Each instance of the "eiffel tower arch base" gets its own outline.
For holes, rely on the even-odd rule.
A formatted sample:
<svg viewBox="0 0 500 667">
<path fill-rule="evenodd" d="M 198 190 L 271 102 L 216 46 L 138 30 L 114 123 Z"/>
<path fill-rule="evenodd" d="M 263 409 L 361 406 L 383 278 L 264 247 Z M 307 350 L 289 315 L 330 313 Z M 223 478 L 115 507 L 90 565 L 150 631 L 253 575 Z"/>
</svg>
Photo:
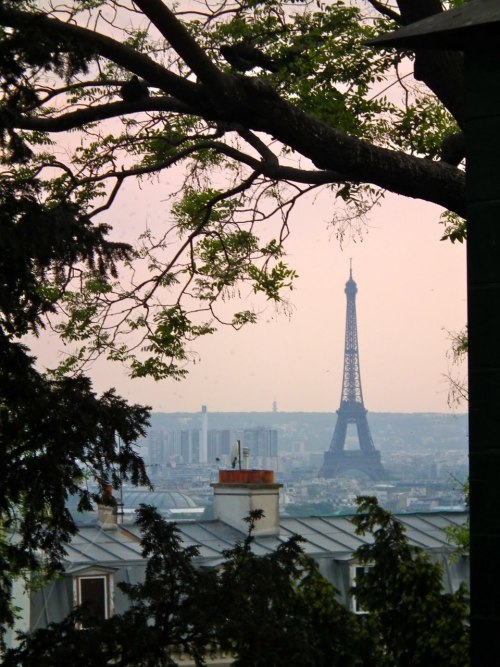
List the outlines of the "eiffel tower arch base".
<svg viewBox="0 0 500 667">
<path fill-rule="evenodd" d="M 381 463 L 380 452 L 376 450 L 365 452 L 361 450 L 344 450 L 340 451 L 326 451 L 324 454 L 324 461 L 318 476 L 329 479 L 341 476 L 347 472 L 355 471 L 362 472 L 375 481 L 386 479 L 386 474 Z"/>
<path fill-rule="evenodd" d="M 380 452 L 375 448 L 367 420 L 367 411 L 364 406 L 361 383 L 357 329 L 356 304 L 357 285 L 353 279 L 351 266 L 349 279 L 346 283 L 345 290 L 347 301 L 345 346 L 344 351 L 344 367 L 341 399 L 337 421 L 329 450 L 325 452 L 323 464 L 318 477 L 333 478 L 349 471 L 361 471 L 373 480 L 381 480 L 387 478 L 381 463 Z M 349 424 L 355 424 L 359 445 L 359 450 L 345 449 L 347 432 Z"/>
</svg>

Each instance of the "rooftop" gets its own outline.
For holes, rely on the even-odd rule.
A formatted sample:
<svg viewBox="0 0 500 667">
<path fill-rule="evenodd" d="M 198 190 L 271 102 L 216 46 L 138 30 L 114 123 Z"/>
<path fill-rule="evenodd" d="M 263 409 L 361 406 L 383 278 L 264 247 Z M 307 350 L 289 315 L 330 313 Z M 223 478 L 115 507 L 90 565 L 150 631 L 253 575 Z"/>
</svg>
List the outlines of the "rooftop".
<svg viewBox="0 0 500 667">
<path fill-rule="evenodd" d="M 304 518 L 284 517 L 280 518 L 280 531 L 278 535 L 257 536 L 253 544 L 254 551 L 258 554 L 269 553 L 295 533 L 306 539 L 303 546 L 306 553 L 317 558 L 327 557 L 340 560 L 350 559 L 357 546 L 370 542 L 370 537 L 357 536 L 349 516 L 313 517 Z M 143 561 L 140 543 L 140 529 L 134 524 L 119 525 L 115 530 L 105 530 L 96 525 L 81 526 L 78 533 L 67 548 L 67 567 L 98 564 L 110 566 L 117 563 Z M 446 528 L 463 524 L 467 516 L 466 512 L 445 511 L 397 515 L 398 520 L 405 526 L 407 535 L 411 544 L 437 553 L 450 552 L 454 549 L 447 541 Z M 223 552 L 245 537 L 243 533 L 219 520 L 181 522 L 177 524 L 185 546 L 197 545 L 200 550 L 199 560 L 208 566 L 214 566 L 223 561 Z"/>
</svg>

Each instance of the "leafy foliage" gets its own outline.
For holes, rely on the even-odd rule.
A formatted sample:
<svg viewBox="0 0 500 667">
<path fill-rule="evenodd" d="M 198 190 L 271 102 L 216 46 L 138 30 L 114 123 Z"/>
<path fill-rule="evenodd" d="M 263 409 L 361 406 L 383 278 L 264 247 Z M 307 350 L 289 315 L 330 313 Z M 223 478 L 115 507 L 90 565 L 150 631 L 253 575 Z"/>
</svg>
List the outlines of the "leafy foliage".
<svg viewBox="0 0 500 667">
<path fill-rule="evenodd" d="M 470 523 L 469 518 L 463 525 L 451 526 L 447 529 L 447 537 L 450 543 L 456 546 L 456 558 L 463 556 L 467 557 L 470 552 Z M 468 479 L 461 485 L 466 505 L 469 509 L 470 490 Z"/>
<path fill-rule="evenodd" d="M 218 641 L 222 649 L 235 655 L 235 665 L 254 667 L 265 665 L 277 667 L 308 665 L 362 665 L 363 654 L 371 648 L 369 638 L 358 618 L 350 614 L 337 598 L 337 591 L 320 574 L 314 561 L 305 555 L 301 547 L 302 538 L 294 536 L 279 545 L 274 552 L 259 556 L 252 551 L 254 523 L 262 513 L 257 509 L 248 516 L 249 533 L 246 539 L 225 554 L 226 559 L 219 576 L 220 598 L 224 600 L 224 617 L 216 632 Z"/>
<path fill-rule="evenodd" d="M 86 481 L 118 483 L 121 476 L 135 483 L 149 483 L 143 463 L 132 445 L 144 433 L 148 420 L 148 410 L 142 406 L 129 405 L 111 389 L 98 398 L 85 375 L 45 374 L 40 372 L 27 346 L 19 341 L 25 334 L 38 335 L 46 323 L 46 316 L 54 313 L 67 293 L 68 284 L 86 269 L 100 282 L 116 275 L 116 263 L 130 256 L 131 247 L 107 240 L 108 226 L 93 224 L 78 203 L 44 195 L 43 182 L 21 169 L 16 178 L 3 174 L 0 178 L 0 553 L 0 621 L 3 629 L 14 619 L 10 603 L 13 579 L 23 577 L 30 571 L 51 576 L 59 569 L 65 544 L 77 530 L 65 504 L 70 494 L 80 495 L 82 509 L 89 507 L 91 498 Z M 79 322 L 82 328 L 88 326 L 88 318 Z"/>
<path fill-rule="evenodd" d="M 78 609 L 64 622 L 23 637 L 19 647 L 7 653 L 3 667 L 59 664 L 72 654 L 72 664 L 90 666 L 119 664 L 123 667 L 175 665 L 175 655 L 187 654 L 201 667 L 212 653 L 232 656 L 234 665 L 249 667 L 302 667 L 391 667 L 395 665 L 465 665 L 467 653 L 465 619 L 466 607 L 462 590 L 451 596 L 441 593 L 441 570 L 419 552 L 410 548 L 397 520 L 377 506 L 375 499 L 360 499 L 360 512 L 356 520 L 359 530 L 373 533 L 374 543 L 357 552 L 360 561 L 370 562 L 371 569 L 356 582 L 356 596 L 370 612 L 367 616 L 352 613 L 339 601 L 334 587 L 321 575 L 315 562 L 305 554 L 301 546 L 302 538 L 296 535 L 280 543 L 273 552 L 258 556 L 254 550 L 252 532 L 262 512 L 256 509 L 248 517 L 249 532 L 245 539 L 226 551 L 224 563 L 217 569 L 198 569 L 196 565 L 197 547 L 183 547 L 176 526 L 165 522 L 151 507 L 142 506 L 139 512 L 144 556 L 148 558 L 144 582 L 136 585 L 118 584 L 131 600 L 127 612 L 93 625 L 90 631 L 79 631 L 75 624 L 85 619 L 85 608 Z"/>
<path fill-rule="evenodd" d="M 0 244 L 2 251 L 0 258 L 0 324 L 5 333 L 20 336 L 31 330 L 36 334 L 43 325 L 43 316 L 55 312 L 57 303 L 63 296 L 67 286 L 84 265 L 104 282 L 107 274 L 117 277 L 116 262 L 130 258 L 131 249 L 128 245 L 109 242 L 106 237 L 110 229 L 105 224 L 94 225 L 77 204 L 57 198 L 43 200 L 43 184 L 36 178 L 19 175 L 18 179 L 0 178 Z"/>
<path fill-rule="evenodd" d="M 404 665 L 411 667 L 434 665 L 465 667 L 469 664 L 468 645 L 468 604 L 466 591 L 463 585 L 454 593 L 446 594 L 442 592 L 442 570 L 422 549 L 410 546 L 404 535 L 404 528 L 390 513 L 378 506 L 376 498 L 362 497 L 358 499 L 359 508 L 357 516 L 353 520 L 359 534 L 372 534 L 374 542 L 357 548 L 356 558 L 368 567 L 356 578 L 355 594 L 360 606 L 369 613 L 370 622 L 380 638 L 383 660 L 380 664 L 388 667 Z"/>
<path fill-rule="evenodd" d="M 445 226 L 445 232 L 441 240 L 448 240 L 453 243 L 457 242 L 462 243 L 467 239 L 467 229 L 466 220 L 449 211 L 442 214 L 441 221 Z"/>
<path fill-rule="evenodd" d="M 84 244 L 97 234 L 109 250 L 108 260 L 120 263 L 120 280 L 90 263 L 88 255 L 65 258 L 73 268 L 62 275 L 44 275 L 37 299 L 45 302 L 40 314 L 52 313 L 55 329 L 76 351 L 63 363 L 62 372 L 78 372 L 100 355 L 128 364 L 134 376 L 183 378 L 193 357 L 190 347 L 198 337 L 211 334 L 220 322 L 239 327 L 255 321 L 263 300 L 276 305 L 293 286 L 296 275 L 286 262 L 284 241 L 290 232 L 291 215 L 300 198 L 328 188 L 345 210 L 331 213 L 342 235 L 344 222 L 366 214 L 380 199 L 385 189 L 438 202 L 459 216 L 463 211 L 463 171 L 439 161 L 442 138 L 461 128 L 460 102 L 461 58 L 428 64 L 429 53 L 403 58 L 392 51 L 367 49 L 366 42 L 380 33 L 442 9 L 438 0 L 422 0 L 416 13 L 408 2 L 336 0 L 322 5 L 306 2 L 287 4 L 281 0 L 205 3 L 196 8 L 181 3 L 172 10 L 158 0 L 148 2 L 73 0 L 64 4 L 4 1 L 0 8 L 0 84 L 2 92 L 0 123 L 3 133 L 4 183 L 29 183 L 29 196 L 55 221 L 73 217 L 76 228 L 66 227 L 67 241 L 75 231 Z M 184 181 L 168 192 L 170 212 L 166 214 L 164 232 L 146 232 L 133 251 L 105 243 L 106 227 L 101 220 L 129 179 L 156 179 L 164 192 L 164 172 L 174 166 L 183 166 Z M 224 48 L 246 49 L 262 63 L 272 63 L 271 70 L 248 63 L 243 74 L 223 58 Z M 121 86 L 135 77 L 149 87 L 149 95 L 126 101 L 120 98 Z M 70 130 L 79 130 L 78 142 L 65 137 L 66 157 L 53 139 Z M 456 217 L 444 236 L 462 241 L 462 223 Z M 173 315 L 180 325 L 164 336 L 164 321 Z M 251 299 L 251 306 L 230 305 L 230 300 Z M 76 261 L 88 264 L 86 272 L 76 270 Z M 453 95 L 445 93 L 454 84 Z"/>
<path fill-rule="evenodd" d="M 458 371 L 462 369 L 467 360 L 469 342 L 468 341 L 468 329 L 466 326 L 463 330 L 454 332 L 448 332 L 449 338 L 451 342 L 451 347 L 447 354 L 450 364 L 450 370 L 446 376 L 449 383 L 448 400 L 449 407 L 456 407 L 467 401 L 469 397 L 467 377 L 457 375 Z M 468 498 L 468 487 L 465 494 Z"/>
</svg>

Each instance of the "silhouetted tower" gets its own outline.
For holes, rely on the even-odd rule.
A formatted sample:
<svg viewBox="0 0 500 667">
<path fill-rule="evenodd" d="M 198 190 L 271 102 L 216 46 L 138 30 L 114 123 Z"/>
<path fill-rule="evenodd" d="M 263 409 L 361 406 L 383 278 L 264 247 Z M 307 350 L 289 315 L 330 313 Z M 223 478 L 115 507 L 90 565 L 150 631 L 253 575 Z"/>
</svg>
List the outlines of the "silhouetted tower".
<svg viewBox="0 0 500 667">
<path fill-rule="evenodd" d="M 364 472 L 373 479 L 382 479 L 386 476 L 380 460 L 380 452 L 375 448 L 366 416 L 367 411 L 364 407 L 361 384 L 357 330 L 356 303 L 357 286 L 352 277 L 352 266 L 349 279 L 346 284 L 345 290 L 347 301 L 344 367 L 341 399 L 336 426 L 329 449 L 324 455 L 324 461 L 319 473 L 319 477 L 332 478 L 348 470 L 356 470 Z M 359 450 L 346 450 L 345 446 L 348 424 L 355 424 L 359 443 Z"/>
</svg>

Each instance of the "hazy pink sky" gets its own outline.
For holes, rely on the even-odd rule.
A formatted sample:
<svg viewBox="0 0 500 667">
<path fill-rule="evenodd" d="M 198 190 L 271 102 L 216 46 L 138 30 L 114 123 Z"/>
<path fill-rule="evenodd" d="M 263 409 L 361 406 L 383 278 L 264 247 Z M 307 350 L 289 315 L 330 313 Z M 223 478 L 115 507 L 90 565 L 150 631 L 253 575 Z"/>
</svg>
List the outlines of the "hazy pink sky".
<svg viewBox="0 0 500 667">
<path fill-rule="evenodd" d="M 466 320 L 465 246 L 440 241 L 444 227 L 438 224 L 441 209 L 425 203 L 390 195 L 370 214 L 363 242 L 346 242 L 342 250 L 329 223 L 335 200 L 331 195 L 303 204 L 292 217 L 287 259 L 300 275 L 290 299 L 294 307 L 291 316 L 276 314 L 271 304 L 258 324 L 237 332 L 227 327 L 192 346 L 201 357 L 184 382 L 128 379 L 127 371 L 117 364 L 97 363 L 90 373 L 99 392 L 113 386 L 129 400 L 151 405 L 155 411 L 198 411 L 203 403 L 212 411 L 271 411 L 274 399 L 280 411 L 335 411 L 339 405 L 342 379 L 346 304 L 344 288 L 349 275 L 349 257 L 353 263 L 353 276 L 358 286 L 357 307 L 361 373 L 365 407 L 370 411 L 447 412 L 449 361 L 446 354 L 450 347 L 448 332 L 462 329 Z M 168 223 L 169 180 L 179 185 L 179 173 L 169 169 L 156 184 L 128 185 L 103 220 L 114 225 L 113 239 L 133 240 L 148 227 L 159 230 Z M 34 347 L 42 365 L 54 363 L 60 341 L 53 338 L 36 342 Z M 66 146 L 80 142 L 78 133 L 58 136 L 58 148 L 64 160 Z M 244 308 L 253 305 L 250 297 Z"/>
<path fill-rule="evenodd" d="M 130 380 L 125 370 L 116 365 L 98 364 L 91 373 L 99 392 L 113 385 L 129 400 L 150 404 L 155 411 L 198 411 L 203 403 L 212 411 L 270 411 L 274 399 L 280 411 L 335 411 L 339 406 L 342 378 L 346 304 L 344 288 L 349 275 L 349 257 L 353 262 L 353 276 L 358 285 L 357 306 L 361 372 L 365 405 L 369 411 L 414 412 L 447 412 L 447 381 L 449 340 L 447 330 L 460 330 L 466 322 L 465 273 L 465 249 L 462 245 L 439 241 L 444 229 L 438 222 L 441 209 L 425 203 L 388 195 L 382 205 L 372 212 L 362 242 L 347 242 L 342 249 L 328 224 L 330 199 L 324 197 L 320 203 L 304 205 L 294 215 L 288 244 L 289 260 L 300 276 L 290 297 L 294 310 L 291 316 L 276 314 L 271 304 L 258 324 L 239 332 L 227 328 L 194 345 L 201 358 L 183 382 L 168 381 Z M 118 200 L 108 220 L 114 225 L 117 237 L 141 232 L 147 224 L 160 224 L 165 215 L 165 204 L 160 204 L 161 194 L 147 188 L 141 192 L 134 188 Z"/>
</svg>

